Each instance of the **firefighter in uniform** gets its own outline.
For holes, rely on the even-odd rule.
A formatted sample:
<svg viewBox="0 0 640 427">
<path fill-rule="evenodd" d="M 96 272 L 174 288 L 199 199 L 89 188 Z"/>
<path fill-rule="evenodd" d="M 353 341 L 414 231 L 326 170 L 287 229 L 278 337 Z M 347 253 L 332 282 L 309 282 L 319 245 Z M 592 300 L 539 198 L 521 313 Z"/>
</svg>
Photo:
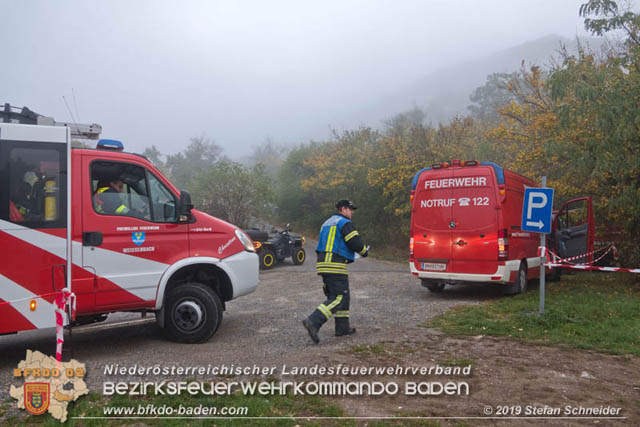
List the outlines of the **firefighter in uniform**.
<svg viewBox="0 0 640 427">
<path fill-rule="evenodd" d="M 94 195 L 95 208 L 97 212 L 107 214 L 124 215 L 128 215 L 130 211 L 128 207 L 123 203 L 120 194 L 122 191 L 124 184 L 121 180 L 116 179 L 109 182 L 107 186 L 103 183 L 100 183 Z"/>
<path fill-rule="evenodd" d="M 357 208 L 348 200 L 341 200 L 336 203 L 337 212 L 324 222 L 321 228 L 318 245 L 316 249 L 317 257 L 316 271 L 323 279 L 323 291 L 327 297 L 326 301 L 317 307 L 312 314 L 302 322 L 314 343 L 319 343 L 318 331 L 322 325 L 330 319 L 332 315 L 335 316 L 335 336 L 351 335 L 356 332 L 355 328 L 351 328 L 349 322 L 349 307 L 350 301 L 347 264 L 353 262 L 355 253 L 359 254 L 364 257 L 368 256 L 368 251 L 351 220 L 353 212 Z"/>
</svg>

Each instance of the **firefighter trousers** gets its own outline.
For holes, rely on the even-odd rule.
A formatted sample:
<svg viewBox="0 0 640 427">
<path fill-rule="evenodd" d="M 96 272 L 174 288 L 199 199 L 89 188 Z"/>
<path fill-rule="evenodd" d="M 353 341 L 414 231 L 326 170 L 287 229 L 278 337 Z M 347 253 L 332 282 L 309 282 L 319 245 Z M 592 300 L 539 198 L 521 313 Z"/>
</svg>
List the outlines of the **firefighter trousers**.
<svg viewBox="0 0 640 427">
<path fill-rule="evenodd" d="M 319 305 L 309 317 L 309 321 L 318 329 L 333 316 L 335 316 L 335 330 L 337 334 L 344 333 L 349 330 L 349 310 L 350 300 L 348 275 L 340 274 L 321 274 L 323 281 L 323 291 L 327 297 L 326 301 Z"/>
</svg>

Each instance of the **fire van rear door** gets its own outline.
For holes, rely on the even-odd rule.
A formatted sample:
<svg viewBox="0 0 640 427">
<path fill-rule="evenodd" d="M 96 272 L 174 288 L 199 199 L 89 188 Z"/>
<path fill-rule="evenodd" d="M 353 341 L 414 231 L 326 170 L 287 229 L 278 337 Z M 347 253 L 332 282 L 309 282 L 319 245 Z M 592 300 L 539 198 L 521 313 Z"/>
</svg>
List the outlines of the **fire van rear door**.
<svg viewBox="0 0 640 427">
<path fill-rule="evenodd" d="M 496 181 L 493 175 L 493 171 L 489 166 L 457 168 L 453 173 L 454 186 L 452 190 L 453 202 L 453 221 L 455 226 L 452 230 L 452 271 L 460 273 L 492 274 L 497 268 L 498 211 L 496 205 Z"/>
<path fill-rule="evenodd" d="M 437 169 L 424 174 L 424 177 L 418 183 L 412 209 L 415 267 L 419 270 L 441 272 L 449 271 L 449 265 L 451 257 L 452 195 L 452 189 L 447 185 L 453 173 L 448 169 Z"/>
</svg>

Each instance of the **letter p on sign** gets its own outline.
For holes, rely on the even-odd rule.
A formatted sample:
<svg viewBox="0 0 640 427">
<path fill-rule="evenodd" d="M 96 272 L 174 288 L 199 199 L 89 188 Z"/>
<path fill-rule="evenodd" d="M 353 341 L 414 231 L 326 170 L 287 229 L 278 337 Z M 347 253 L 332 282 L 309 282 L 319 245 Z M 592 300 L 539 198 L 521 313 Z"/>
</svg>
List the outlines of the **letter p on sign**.
<svg viewBox="0 0 640 427">
<path fill-rule="evenodd" d="M 528 195 L 528 203 L 527 218 L 532 218 L 532 212 L 534 208 L 544 208 L 547 203 L 547 198 L 546 194 L 539 192 L 530 192 Z"/>
</svg>

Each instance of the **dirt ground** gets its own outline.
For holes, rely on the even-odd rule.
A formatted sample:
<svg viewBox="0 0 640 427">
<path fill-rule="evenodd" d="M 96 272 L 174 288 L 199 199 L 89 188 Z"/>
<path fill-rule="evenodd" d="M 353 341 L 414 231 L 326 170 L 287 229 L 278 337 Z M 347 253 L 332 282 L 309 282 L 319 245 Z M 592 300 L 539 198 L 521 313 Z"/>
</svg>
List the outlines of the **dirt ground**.
<svg viewBox="0 0 640 427">
<path fill-rule="evenodd" d="M 463 417 L 437 420 L 444 425 L 560 425 L 580 426 L 592 424 L 640 426 L 640 360 L 636 357 L 611 356 L 593 352 L 523 344 L 508 340 L 484 336 L 466 337 L 450 337 L 433 330 L 426 330 L 399 341 L 383 342 L 384 352 L 375 346 L 374 351 L 352 352 L 336 355 L 332 362 L 352 365 L 359 363 L 368 366 L 427 366 L 452 364 L 471 365 L 471 375 L 436 376 L 412 376 L 384 377 L 382 381 L 396 381 L 400 384 L 421 381 L 466 381 L 469 385 L 469 395 L 435 396 L 406 396 L 400 393 L 396 396 L 381 398 L 353 398 L 340 401 L 349 413 L 356 416 L 387 416 L 392 415 L 434 417 Z M 560 418 L 556 415 L 545 415 L 545 409 L 558 408 L 563 416 L 567 406 L 574 408 L 595 408 L 604 407 L 619 408 L 617 416 L 627 419 L 594 419 Z M 498 419 L 519 414 L 528 414 L 529 419 Z M 549 416 L 552 418 L 534 418 L 536 409 L 542 411 L 537 417 Z M 487 420 L 487 414 L 496 417 Z"/>
<path fill-rule="evenodd" d="M 293 266 L 290 260 L 262 274 L 257 292 L 228 303 L 221 327 L 210 342 L 194 345 L 167 342 L 151 317 L 144 320 L 133 314 L 114 314 L 106 323 L 74 329 L 72 342 L 64 348 L 72 349 L 73 357 L 87 366 L 87 382 L 91 391 L 101 393 L 104 380 L 130 381 L 142 378 L 106 377 L 103 368 L 109 364 L 148 366 L 221 366 L 276 366 L 276 376 L 284 381 L 299 380 L 397 383 L 401 389 L 396 395 L 339 397 L 327 397 L 342 406 L 347 415 L 354 417 L 424 417 L 413 421 L 423 425 L 431 417 L 446 417 L 433 420 L 434 425 L 640 425 L 640 358 L 609 355 L 588 351 L 522 344 L 513 341 L 482 336 L 470 337 L 451 337 L 421 326 L 426 321 L 458 305 L 477 304 L 503 297 L 501 290 L 490 286 L 465 286 L 449 288 L 442 294 L 431 294 L 409 273 L 407 265 L 380 261 L 370 258 L 358 261 L 350 267 L 352 324 L 358 329 L 354 337 L 333 337 L 333 320 L 320 330 L 321 344 L 314 345 L 299 322 L 324 300 L 320 280 L 315 273 L 312 242 L 307 242 L 308 261 L 303 266 Z M 353 376 L 283 375 L 281 366 L 292 367 L 331 366 L 394 367 L 472 366 L 470 375 L 359 375 Z M 0 402 L 7 399 L 13 371 L 28 349 L 54 354 L 54 332 L 38 331 L 0 338 Z M 557 407 L 562 413 L 568 405 L 573 408 L 620 408 L 616 419 L 558 418 L 564 414 L 541 418 L 504 418 L 537 409 L 543 412 Z M 468 383 L 469 395 L 405 396 L 403 388 L 406 382 L 443 382 Z M 8 416 L 24 412 L 9 408 L 0 423 Z M 198 381 L 217 380 L 221 378 L 197 377 Z M 375 420 L 360 418 L 359 423 L 365 424 Z M 403 418 L 398 423 L 407 424 L 411 419 Z"/>
</svg>

